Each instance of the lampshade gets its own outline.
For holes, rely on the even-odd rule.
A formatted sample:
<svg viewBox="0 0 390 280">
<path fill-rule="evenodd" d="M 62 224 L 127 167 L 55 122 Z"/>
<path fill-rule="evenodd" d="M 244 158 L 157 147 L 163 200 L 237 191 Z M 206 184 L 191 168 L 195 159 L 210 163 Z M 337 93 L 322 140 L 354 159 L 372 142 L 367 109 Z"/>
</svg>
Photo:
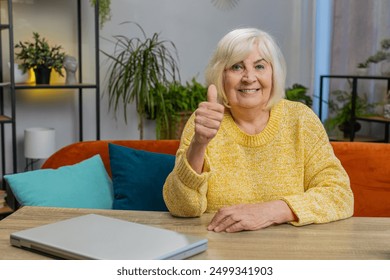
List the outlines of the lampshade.
<svg viewBox="0 0 390 280">
<path fill-rule="evenodd" d="M 24 131 L 24 147 L 25 157 L 31 159 L 43 159 L 47 158 L 55 152 L 55 130 L 52 128 L 44 128 L 37 127 L 33 128 L 29 128 Z"/>
</svg>

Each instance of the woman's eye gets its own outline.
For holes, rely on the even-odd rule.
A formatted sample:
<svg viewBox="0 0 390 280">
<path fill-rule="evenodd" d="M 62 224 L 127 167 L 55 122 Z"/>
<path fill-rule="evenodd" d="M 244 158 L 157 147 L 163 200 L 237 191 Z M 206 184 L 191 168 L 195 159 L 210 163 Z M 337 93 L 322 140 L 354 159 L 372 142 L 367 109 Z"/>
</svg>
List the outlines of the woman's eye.
<svg viewBox="0 0 390 280">
<path fill-rule="evenodd" d="M 236 71 L 241 71 L 243 69 L 242 65 L 238 64 L 233 64 L 235 65 L 231 66 L 231 70 Z"/>
<path fill-rule="evenodd" d="M 265 68 L 265 66 L 261 64 L 257 65 L 254 67 L 258 70 L 266 69 Z"/>
</svg>

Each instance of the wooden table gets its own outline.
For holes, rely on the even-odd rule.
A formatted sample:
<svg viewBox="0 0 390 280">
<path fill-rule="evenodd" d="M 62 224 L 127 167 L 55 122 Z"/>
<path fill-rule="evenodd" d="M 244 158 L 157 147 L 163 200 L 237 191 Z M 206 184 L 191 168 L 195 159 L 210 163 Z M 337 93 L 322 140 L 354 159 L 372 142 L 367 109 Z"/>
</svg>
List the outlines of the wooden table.
<svg viewBox="0 0 390 280">
<path fill-rule="evenodd" d="M 193 259 L 212 259 L 216 260 L 231 259 L 286 259 L 303 260 L 308 259 L 325 260 L 334 259 L 338 260 L 351 259 L 390 259 L 390 218 L 362 218 L 356 217 L 331 223 L 325 224 L 296 227 L 287 224 L 274 226 L 261 230 L 236 233 L 218 233 L 206 231 L 206 227 L 213 215 L 206 214 L 199 218 L 176 218 L 165 212 L 124 211 L 114 210 L 101 210 L 31 207 L 26 206 L 20 209 L 0 222 L 0 259 L 16 260 L 21 259 L 48 259 L 48 257 L 11 246 L 9 242 L 9 236 L 13 232 L 85 214 L 94 213 L 159 227 L 204 237 L 209 240 L 209 248 L 204 252 L 193 257 Z"/>
</svg>

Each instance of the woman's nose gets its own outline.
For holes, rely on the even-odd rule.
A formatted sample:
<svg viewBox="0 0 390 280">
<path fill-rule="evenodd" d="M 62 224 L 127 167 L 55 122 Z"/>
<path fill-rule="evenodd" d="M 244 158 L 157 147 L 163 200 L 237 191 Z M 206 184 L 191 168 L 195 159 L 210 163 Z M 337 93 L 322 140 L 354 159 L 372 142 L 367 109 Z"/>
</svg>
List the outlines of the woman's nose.
<svg viewBox="0 0 390 280">
<path fill-rule="evenodd" d="M 247 83 L 251 83 L 255 81 L 256 81 L 256 75 L 254 70 L 252 69 L 247 69 L 245 70 L 244 71 L 242 77 L 242 81 Z"/>
</svg>

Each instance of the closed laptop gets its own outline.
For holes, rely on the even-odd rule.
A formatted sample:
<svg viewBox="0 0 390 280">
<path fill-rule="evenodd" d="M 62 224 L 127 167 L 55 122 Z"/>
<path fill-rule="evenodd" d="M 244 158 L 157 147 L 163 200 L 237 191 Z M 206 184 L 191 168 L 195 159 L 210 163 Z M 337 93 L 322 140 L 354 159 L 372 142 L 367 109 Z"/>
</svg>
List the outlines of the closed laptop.
<svg viewBox="0 0 390 280">
<path fill-rule="evenodd" d="M 135 260 L 158 259 L 184 259 L 199 253 L 205 251 L 208 243 L 207 239 L 180 233 L 173 231 L 94 214 L 89 214 L 69 219 L 54 223 L 12 233 L 10 237 L 10 241 L 13 246 L 44 253 L 66 259 L 101 259 L 106 260 L 131 259 Z"/>
</svg>

